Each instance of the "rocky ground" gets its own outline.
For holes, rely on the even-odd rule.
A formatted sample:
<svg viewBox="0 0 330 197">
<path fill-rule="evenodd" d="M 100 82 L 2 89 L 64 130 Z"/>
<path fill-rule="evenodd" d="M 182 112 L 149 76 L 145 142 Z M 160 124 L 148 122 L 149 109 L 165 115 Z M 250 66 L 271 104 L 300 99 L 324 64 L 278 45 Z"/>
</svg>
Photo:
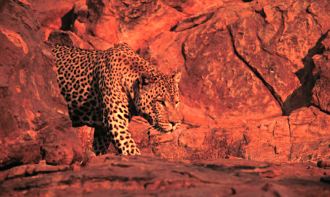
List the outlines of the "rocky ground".
<svg viewBox="0 0 330 197">
<path fill-rule="evenodd" d="M 0 147 L 1 186 L 5 194 L 28 193 L 32 195 L 44 192 L 60 192 L 59 187 L 71 192 L 76 188 L 81 192 L 102 192 L 130 190 L 139 194 L 146 192 L 152 195 L 160 190 L 165 195 L 181 195 L 188 191 L 210 192 L 214 190 L 222 194 L 239 194 L 246 195 L 252 192 L 268 195 L 328 195 L 326 169 L 316 167 L 317 161 L 330 161 L 330 30 L 330 3 L 326 0 L 252 0 L 248 1 L 174 0 L 77 0 L 48 0 L 10 0 L 0 2 Z M 73 128 L 67 112 L 66 104 L 60 93 L 57 83 L 53 58 L 49 50 L 52 43 L 61 43 L 91 49 L 106 49 L 118 42 L 126 42 L 142 56 L 166 73 L 176 70 L 182 70 L 182 79 L 180 84 L 181 98 L 181 108 L 184 118 L 182 126 L 173 133 L 161 134 L 154 130 L 142 119 L 137 117 L 131 121 L 130 130 L 144 156 L 140 158 L 126 158 L 107 156 L 91 159 L 85 149 L 85 135 L 93 135 L 95 129 L 87 127 Z M 161 174 L 146 168 L 159 169 Z M 185 161 L 188 163 L 170 163 L 173 161 Z M 139 168 L 139 174 L 130 173 Z M 244 159 L 235 162 L 232 158 Z M 87 166 L 78 168 L 80 163 Z M 115 178 L 103 178 L 108 175 Z M 205 165 L 197 164 L 204 161 Z"/>
<path fill-rule="evenodd" d="M 255 196 L 330 196 L 329 178 L 325 175 L 330 173 L 330 170 L 322 169 L 309 164 L 286 164 L 278 165 L 261 162 L 234 159 L 228 160 L 219 159 L 214 161 L 186 162 L 175 162 L 149 157 L 125 157 L 104 155 L 93 159 L 85 167 L 64 165 L 52 166 L 41 164 L 33 164 L 16 167 L 0 173 L 0 195 L 21 196 L 72 196 L 76 195 L 83 196 L 115 196 L 120 195 L 129 196 L 133 195 L 140 196 Z"/>
</svg>

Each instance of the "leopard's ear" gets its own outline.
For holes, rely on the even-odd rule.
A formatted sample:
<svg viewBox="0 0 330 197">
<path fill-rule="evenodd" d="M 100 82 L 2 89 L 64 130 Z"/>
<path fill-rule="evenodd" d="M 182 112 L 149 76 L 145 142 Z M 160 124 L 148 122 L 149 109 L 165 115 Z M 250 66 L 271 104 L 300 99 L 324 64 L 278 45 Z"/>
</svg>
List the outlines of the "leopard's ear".
<svg viewBox="0 0 330 197">
<path fill-rule="evenodd" d="M 181 71 L 175 71 L 172 76 L 175 82 L 178 83 L 180 82 L 181 78 Z"/>
</svg>

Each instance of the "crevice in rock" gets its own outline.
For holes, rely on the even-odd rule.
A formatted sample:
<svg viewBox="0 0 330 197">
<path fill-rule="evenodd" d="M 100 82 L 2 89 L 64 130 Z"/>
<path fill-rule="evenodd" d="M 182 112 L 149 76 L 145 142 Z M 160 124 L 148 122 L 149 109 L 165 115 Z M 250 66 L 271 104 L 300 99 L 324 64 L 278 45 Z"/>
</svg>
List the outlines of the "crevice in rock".
<svg viewBox="0 0 330 197">
<path fill-rule="evenodd" d="M 288 158 L 289 156 L 288 160 L 290 161 L 292 158 L 292 151 L 293 153 L 292 148 L 293 150 L 292 137 L 293 137 L 290 121 L 290 117 L 287 117 L 287 122 L 289 131 L 289 135 L 290 139 L 289 138 L 290 142 L 290 148 Z"/>
<path fill-rule="evenodd" d="M 265 19 L 267 17 L 265 12 L 264 11 L 263 7 L 261 10 L 255 10 L 255 12 L 261 16 L 261 17 Z"/>
<path fill-rule="evenodd" d="M 281 108 L 282 110 L 282 112 L 284 115 L 283 102 L 281 98 L 272 86 L 266 81 L 258 70 L 251 65 L 249 63 L 237 50 L 235 44 L 235 40 L 231 29 L 230 26 L 227 26 L 227 27 L 231 40 L 234 53 L 238 58 L 240 60 L 246 65 L 249 69 L 263 84 L 271 94 Z"/>
<path fill-rule="evenodd" d="M 64 31 L 72 31 L 73 29 L 74 23 L 78 16 L 77 15 L 74 11 L 74 9 L 73 7 L 70 11 L 61 18 L 61 27 L 60 29 Z"/>
<path fill-rule="evenodd" d="M 302 85 L 298 88 L 289 96 L 287 98 L 283 103 L 284 115 L 288 115 L 293 111 L 299 108 L 311 105 L 312 93 L 313 88 L 318 77 L 318 75 L 313 75 L 313 70 L 315 66 L 313 59 L 313 56 L 317 54 L 321 54 L 323 53 L 325 49 L 323 45 L 322 46 L 322 42 L 327 36 L 328 32 L 324 33 L 326 34 L 321 35 L 321 36 L 316 43 L 308 52 L 306 56 L 302 59 L 304 66 L 305 67 L 299 70 L 295 73 L 299 80 Z"/>
<path fill-rule="evenodd" d="M 280 12 L 281 14 L 281 22 L 279 27 L 278 30 L 273 37 L 269 40 L 268 45 L 273 45 L 273 43 L 277 43 L 280 39 L 284 33 L 285 27 L 285 15 L 284 11 L 277 7 L 276 6 L 276 11 Z"/>
<path fill-rule="evenodd" d="M 248 170 L 265 169 L 269 168 L 270 166 L 269 164 L 259 165 L 260 166 L 246 165 L 240 165 L 228 166 L 216 164 L 211 164 L 213 163 L 207 164 L 200 164 L 196 163 L 198 164 L 193 164 L 196 166 L 205 168 L 210 169 L 216 171 L 235 171 Z"/>
<path fill-rule="evenodd" d="M 284 56 L 280 54 L 275 50 L 271 49 L 274 45 L 274 43 L 278 43 L 280 39 L 284 33 L 285 27 L 285 13 L 280 8 L 276 7 L 276 11 L 280 12 L 281 14 L 281 21 L 277 31 L 266 44 L 260 36 L 258 32 L 257 33 L 257 38 L 261 45 L 261 48 L 266 52 L 271 55 L 275 55 L 282 59 L 285 59 L 286 61 L 290 61 L 289 59 Z M 262 18 L 263 22 L 263 26 L 268 23 L 265 19 L 267 17 L 263 9 L 260 11 L 256 10 L 255 12 L 259 14 Z"/>
<path fill-rule="evenodd" d="M 330 115 L 330 112 L 323 109 L 319 106 L 312 103 L 311 106 L 315 107 L 316 108 L 322 112 L 328 115 Z"/>
<path fill-rule="evenodd" d="M 185 51 L 184 47 L 185 49 L 185 42 L 183 42 L 181 46 L 181 52 L 185 63 L 187 59 L 184 49 Z"/>
<path fill-rule="evenodd" d="M 182 6 L 184 4 L 188 1 L 187 0 L 171 1 L 166 0 L 162 0 L 162 4 L 163 3 L 167 6 L 174 9 L 179 12 L 183 12 L 184 10 Z"/>
<path fill-rule="evenodd" d="M 45 165 L 40 167 L 40 169 L 38 169 L 38 165 L 41 165 L 39 164 L 30 164 L 31 166 L 27 168 L 21 173 L 15 174 L 5 178 L 5 180 L 17 179 L 18 178 L 31 177 L 39 175 L 42 175 L 55 173 L 62 172 L 70 170 L 70 166 L 61 166 Z M 18 168 L 24 167 L 26 166 L 15 166 Z M 13 171 L 16 169 L 12 168 Z M 19 171 L 19 169 L 16 170 Z"/>
<path fill-rule="evenodd" d="M 27 9 L 29 8 L 27 5 L 22 2 L 18 0 L 14 0 L 14 2 L 18 4 L 20 6 Z M 1 9 L 1 4 L 3 4 L 0 0 L 0 11 Z M 7 1 L 2 1 L 5 2 Z"/>
<path fill-rule="evenodd" d="M 205 180 L 202 179 L 197 176 L 196 176 L 189 172 L 174 170 L 171 171 L 174 173 L 175 173 L 179 174 L 183 176 L 186 176 L 192 179 L 194 179 L 202 183 L 209 184 L 218 184 L 220 183 L 216 182 Z"/>
<path fill-rule="evenodd" d="M 311 15 L 314 22 L 315 22 L 321 32 L 321 30 L 322 28 L 317 19 L 316 20 L 317 15 L 310 10 L 311 9 L 310 6 L 312 5 L 308 5 L 305 11 L 306 11 L 307 14 Z"/>
<path fill-rule="evenodd" d="M 284 11 L 283 11 L 277 7 L 276 6 L 276 10 L 281 13 L 281 22 L 279 27 L 277 31 L 274 35 L 268 42 L 269 43 L 263 43 L 262 47 L 265 48 L 266 48 L 270 51 L 272 51 L 271 54 L 273 53 L 274 56 L 274 54 L 280 58 L 284 59 L 288 61 L 291 61 L 288 58 L 280 54 L 275 50 L 272 50 L 272 46 L 274 46 L 274 43 L 278 43 L 284 33 L 285 27 L 285 16 Z"/>
<path fill-rule="evenodd" d="M 170 31 L 175 32 L 179 32 L 184 31 L 190 29 L 191 29 L 205 23 L 211 19 L 214 15 L 214 12 L 211 12 L 203 14 L 197 16 L 185 19 L 184 20 L 177 23 L 177 24 L 170 28 Z"/>
<path fill-rule="evenodd" d="M 23 164 L 22 162 L 16 159 L 12 159 L 11 161 L 5 161 L 7 162 L 3 165 L 2 163 L 0 166 L 0 171 L 6 170 L 19 166 Z"/>
<path fill-rule="evenodd" d="M 179 12 L 183 12 L 183 8 L 180 6 L 175 6 L 171 7 L 173 8 Z"/>
<path fill-rule="evenodd" d="M 46 187 L 50 185 L 50 183 L 37 183 L 32 182 L 28 183 L 25 183 L 25 185 L 20 185 L 14 188 L 15 191 L 21 191 L 28 190 L 37 189 L 41 189 Z"/>
<path fill-rule="evenodd" d="M 188 69 L 186 63 L 187 57 L 185 51 L 185 41 L 184 41 L 181 46 L 181 52 L 184 62 L 184 66 L 187 73 L 188 73 Z"/>
</svg>

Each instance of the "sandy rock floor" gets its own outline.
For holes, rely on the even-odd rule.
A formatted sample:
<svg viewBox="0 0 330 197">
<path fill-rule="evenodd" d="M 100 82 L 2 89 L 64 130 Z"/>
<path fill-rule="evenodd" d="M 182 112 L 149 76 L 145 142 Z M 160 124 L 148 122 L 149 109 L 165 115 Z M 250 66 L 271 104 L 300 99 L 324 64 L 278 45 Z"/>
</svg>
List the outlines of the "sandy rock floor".
<svg viewBox="0 0 330 197">
<path fill-rule="evenodd" d="M 93 196 L 111 196 L 118 195 L 129 196 L 133 195 L 144 196 L 227 196 L 233 195 L 238 196 L 330 196 L 330 184 L 329 179 L 330 169 L 320 168 L 313 164 L 273 164 L 236 159 L 195 162 L 175 162 L 149 157 L 122 157 L 108 154 L 91 159 L 85 166 L 81 167 L 77 164 L 69 166 L 52 166 L 41 163 L 15 167 L 0 173 L 0 196 L 62 196 L 67 195 L 72 196 L 76 195 Z"/>
</svg>

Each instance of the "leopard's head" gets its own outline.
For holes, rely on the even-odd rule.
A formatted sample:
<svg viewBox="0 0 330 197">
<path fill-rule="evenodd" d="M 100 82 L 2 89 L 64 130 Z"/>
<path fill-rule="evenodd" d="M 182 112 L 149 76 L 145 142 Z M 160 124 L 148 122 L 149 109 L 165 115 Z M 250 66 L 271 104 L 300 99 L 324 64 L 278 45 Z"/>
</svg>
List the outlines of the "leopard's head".
<svg viewBox="0 0 330 197">
<path fill-rule="evenodd" d="M 134 100 L 136 108 L 139 114 L 145 118 L 155 128 L 162 132 L 171 132 L 175 130 L 182 121 L 182 116 L 179 110 L 180 101 L 179 90 L 179 83 L 181 76 L 181 72 L 176 72 L 170 75 L 160 74 L 150 76 L 141 76 L 138 83 L 139 83 Z"/>
</svg>

